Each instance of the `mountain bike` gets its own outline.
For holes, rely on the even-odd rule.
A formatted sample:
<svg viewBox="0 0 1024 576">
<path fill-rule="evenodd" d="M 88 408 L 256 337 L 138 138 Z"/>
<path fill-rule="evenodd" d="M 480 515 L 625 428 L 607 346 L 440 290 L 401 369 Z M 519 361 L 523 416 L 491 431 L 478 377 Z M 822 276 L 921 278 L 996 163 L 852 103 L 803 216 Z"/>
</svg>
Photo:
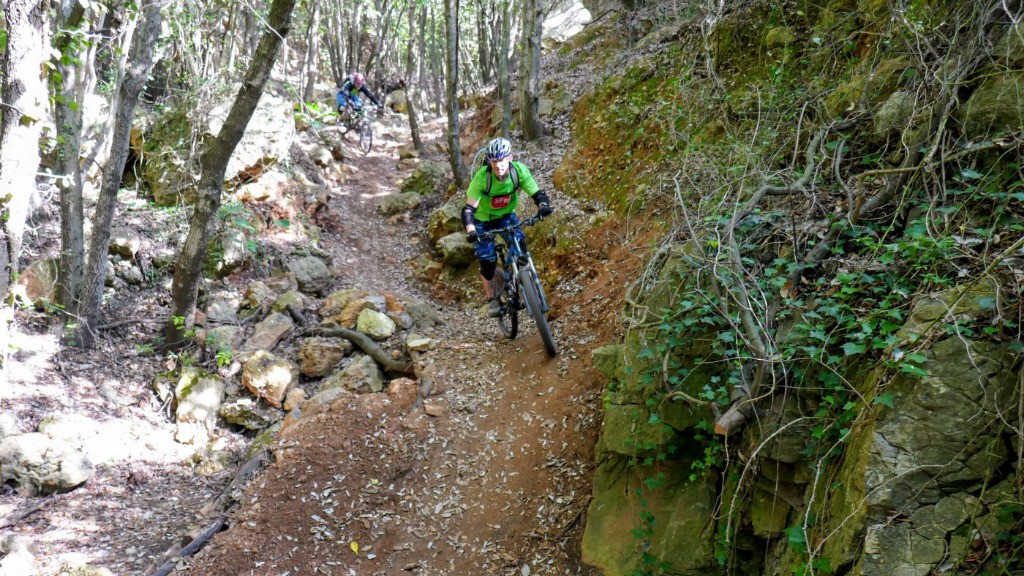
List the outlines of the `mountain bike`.
<svg viewBox="0 0 1024 576">
<path fill-rule="evenodd" d="M 339 108 L 340 122 L 342 129 L 342 134 L 346 134 L 350 131 L 356 130 L 359 135 L 359 148 L 367 155 L 371 149 L 373 137 L 371 121 L 368 117 L 366 106 L 357 106 L 351 103 Z"/>
<path fill-rule="evenodd" d="M 535 215 L 518 224 L 477 234 L 481 239 L 494 239 L 500 236 L 505 243 L 495 242 L 498 267 L 491 282 L 494 295 L 498 298 L 501 314 L 498 318 L 499 325 L 504 335 L 513 340 L 518 333 L 519 321 L 518 312 L 525 309 L 528 316 L 532 317 L 537 326 L 546 351 L 552 357 L 558 354 L 557 345 L 553 337 L 546 315 L 550 310 L 530 253 L 523 247 L 515 236 L 514 231 L 519 228 L 534 225 L 542 219 Z"/>
</svg>

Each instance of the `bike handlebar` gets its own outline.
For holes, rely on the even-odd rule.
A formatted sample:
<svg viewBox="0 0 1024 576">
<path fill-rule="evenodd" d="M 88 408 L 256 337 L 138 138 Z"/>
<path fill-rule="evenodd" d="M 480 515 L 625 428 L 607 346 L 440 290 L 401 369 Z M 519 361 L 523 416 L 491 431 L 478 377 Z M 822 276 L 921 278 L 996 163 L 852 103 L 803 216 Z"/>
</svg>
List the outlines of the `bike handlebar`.
<svg viewBox="0 0 1024 576">
<path fill-rule="evenodd" d="M 491 230 L 486 232 L 478 232 L 477 235 L 479 239 L 484 239 L 489 240 L 494 239 L 497 235 L 508 232 L 513 232 L 515 229 L 527 226 L 531 226 L 542 220 L 538 213 L 515 225 L 509 226 L 503 228 Z"/>
</svg>

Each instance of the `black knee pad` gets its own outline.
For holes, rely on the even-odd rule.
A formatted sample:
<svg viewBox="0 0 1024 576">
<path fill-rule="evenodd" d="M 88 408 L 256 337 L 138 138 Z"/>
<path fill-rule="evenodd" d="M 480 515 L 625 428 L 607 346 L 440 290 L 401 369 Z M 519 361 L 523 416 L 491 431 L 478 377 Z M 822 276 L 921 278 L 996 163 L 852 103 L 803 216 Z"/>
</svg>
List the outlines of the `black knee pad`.
<svg viewBox="0 0 1024 576">
<path fill-rule="evenodd" d="M 480 261 L 480 266 L 481 274 L 485 280 L 489 281 L 493 279 L 495 273 L 496 267 L 496 261 Z"/>
</svg>

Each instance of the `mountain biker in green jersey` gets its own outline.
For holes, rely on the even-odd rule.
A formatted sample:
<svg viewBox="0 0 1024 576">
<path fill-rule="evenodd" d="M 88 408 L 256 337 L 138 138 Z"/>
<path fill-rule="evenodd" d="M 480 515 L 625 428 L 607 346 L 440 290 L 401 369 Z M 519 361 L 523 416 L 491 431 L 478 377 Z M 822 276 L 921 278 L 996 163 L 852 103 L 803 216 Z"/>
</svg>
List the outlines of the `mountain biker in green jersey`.
<svg viewBox="0 0 1024 576">
<path fill-rule="evenodd" d="M 520 222 L 515 213 L 518 202 L 520 189 L 530 197 L 538 207 L 538 214 L 542 219 L 552 213 L 548 196 L 542 192 L 526 166 L 511 159 L 511 144 L 506 138 L 494 138 L 487 146 L 485 158 L 487 163 L 476 172 L 467 190 L 466 201 L 462 214 L 468 241 L 475 244 L 475 254 L 480 264 L 481 275 L 488 304 L 488 313 L 492 318 L 501 316 L 500 304 L 490 282 L 494 277 L 497 265 L 494 240 L 480 238 L 479 233 L 516 225 Z M 526 251 L 525 235 L 520 229 L 516 229 L 514 234 Z"/>
</svg>

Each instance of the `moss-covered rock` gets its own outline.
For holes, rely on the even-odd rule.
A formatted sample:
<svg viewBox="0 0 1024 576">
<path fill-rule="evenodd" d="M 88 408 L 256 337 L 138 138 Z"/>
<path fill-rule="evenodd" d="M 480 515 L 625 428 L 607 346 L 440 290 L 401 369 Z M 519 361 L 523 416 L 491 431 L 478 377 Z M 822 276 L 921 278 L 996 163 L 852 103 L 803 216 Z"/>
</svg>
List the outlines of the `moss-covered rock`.
<svg viewBox="0 0 1024 576">
<path fill-rule="evenodd" d="M 993 279 L 983 279 L 975 284 L 956 287 L 938 294 L 921 298 L 916 301 L 906 322 L 895 335 L 901 339 L 908 339 L 913 341 L 927 330 L 945 319 L 964 321 L 969 321 L 995 309 L 996 285 Z"/>
<path fill-rule="evenodd" d="M 440 162 L 432 161 L 424 161 L 418 165 L 411 176 L 400 185 L 400 192 L 407 193 L 415 193 L 423 196 L 430 195 L 441 187 L 448 178 L 448 166 Z"/>
<path fill-rule="evenodd" d="M 588 510 L 588 519 L 582 542 L 583 562 L 598 567 L 607 576 L 632 576 L 640 564 L 642 547 L 648 544 L 650 553 L 670 566 L 665 573 L 690 576 L 708 576 L 723 573 L 714 558 L 710 539 L 705 532 L 712 512 L 713 494 L 711 486 L 703 481 L 688 482 L 686 472 L 677 467 L 671 468 L 635 467 L 629 465 L 626 457 L 612 457 L 602 463 L 594 473 L 594 497 Z M 633 529 L 643 528 L 637 512 L 649 513 L 653 519 L 650 538 L 638 539 Z M 660 478 L 661 487 L 637 496 L 636 491 L 648 478 Z"/>
<path fill-rule="evenodd" d="M 1024 22 L 1018 22 L 1014 26 L 1008 27 L 1005 34 L 993 49 L 993 56 L 1000 59 L 1007 65 L 1016 65 L 1024 63 Z"/>
<path fill-rule="evenodd" d="M 436 248 L 441 255 L 445 266 L 460 267 L 470 263 L 475 259 L 474 250 L 474 246 L 467 241 L 464 233 L 460 233 L 456 232 L 443 237 L 436 243 Z"/>
<path fill-rule="evenodd" d="M 613 405 L 606 407 L 600 442 L 600 446 L 603 450 L 628 456 L 651 453 L 664 448 L 674 437 L 672 430 L 656 418 L 652 421 L 650 409 L 640 405 Z"/>
<path fill-rule="evenodd" d="M 379 214 L 387 216 L 396 214 L 417 208 L 422 202 L 423 195 L 418 192 L 400 192 L 382 197 L 377 203 L 376 210 Z"/>
<path fill-rule="evenodd" d="M 968 137 L 979 138 L 989 134 L 1019 131 L 1024 124 L 1024 71 L 1014 71 L 1003 74 L 991 75 L 977 88 L 960 111 L 959 116 Z"/>
<path fill-rule="evenodd" d="M 751 496 L 750 511 L 750 519 L 754 535 L 759 537 L 766 538 L 774 536 L 780 533 L 789 526 L 788 518 L 791 508 L 789 504 L 779 496 L 776 487 L 770 483 L 759 483 L 755 488 Z"/>
<path fill-rule="evenodd" d="M 598 348 L 592 351 L 592 358 L 595 368 L 605 376 L 612 380 L 621 380 L 623 367 L 623 346 L 620 344 L 616 344 Z"/>
<path fill-rule="evenodd" d="M 239 270 L 251 260 L 252 254 L 247 247 L 248 240 L 243 231 L 236 228 L 231 228 L 225 230 L 213 238 L 208 246 L 206 258 L 204 264 L 204 270 L 208 276 L 215 278 L 224 278 Z"/>
</svg>

